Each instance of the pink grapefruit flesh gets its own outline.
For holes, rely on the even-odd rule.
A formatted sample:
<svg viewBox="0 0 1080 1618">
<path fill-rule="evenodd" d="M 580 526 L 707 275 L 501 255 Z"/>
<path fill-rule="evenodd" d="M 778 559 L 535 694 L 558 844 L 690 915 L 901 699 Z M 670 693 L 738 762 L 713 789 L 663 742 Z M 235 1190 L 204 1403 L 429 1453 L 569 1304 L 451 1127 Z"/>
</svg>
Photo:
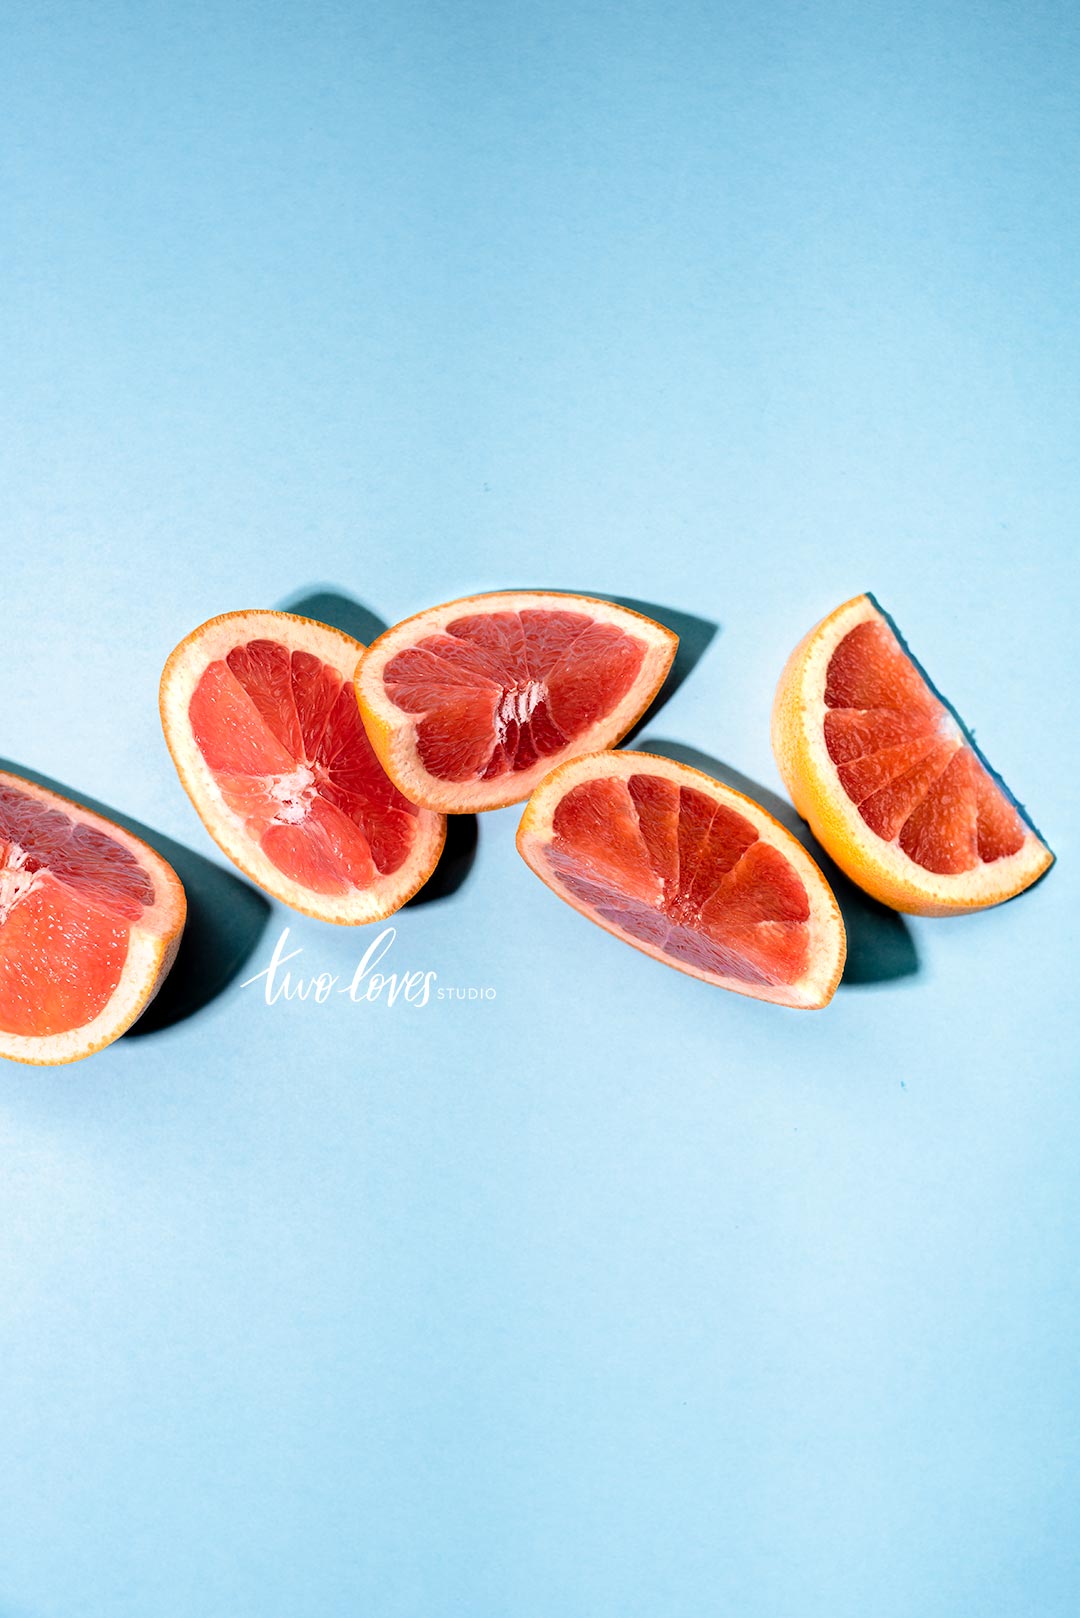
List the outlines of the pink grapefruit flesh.
<svg viewBox="0 0 1080 1618">
<path fill-rule="evenodd" d="M 560 896 L 614 934 L 681 970 L 752 996 L 805 1007 L 823 1005 L 835 988 L 843 961 L 843 928 L 834 899 L 818 869 L 791 835 L 756 804 L 687 766 L 641 753 L 593 755 L 559 769 L 536 790 L 523 819 L 518 847 L 529 864 Z"/>
<path fill-rule="evenodd" d="M 343 922 L 379 919 L 403 903 L 431 873 L 442 847 L 443 821 L 409 801 L 386 776 L 363 728 L 350 677 L 362 647 L 336 630 L 282 613 L 252 611 L 213 620 L 182 642 L 167 666 L 162 688 L 162 719 L 182 780 L 210 831 L 249 875 L 281 899 L 307 912 Z"/>
<path fill-rule="evenodd" d="M 908 857 L 927 871 L 955 875 L 1019 852 L 1025 840 L 1025 824 L 1004 792 L 981 763 L 952 716 L 926 683 L 883 618 L 858 623 L 840 642 L 830 658 L 825 693 L 824 737 L 842 786 L 867 825 L 887 842 L 896 839 Z"/>
<path fill-rule="evenodd" d="M 773 703 L 772 741 L 779 768 L 797 809 L 828 853 L 852 880 L 882 903 L 923 916 L 957 915 L 1004 902 L 1031 886 L 1052 865 L 1053 854 L 972 745 L 961 723 L 933 688 L 874 599 L 865 594 L 845 602 L 809 631 L 787 659 Z"/>
<path fill-rule="evenodd" d="M 185 915 L 183 889 L 166 861 L 120 827 L 42 787 L 12 775 L 0 774 L 0 1053 L 22 1061 L 47 1063 L 73 1061 L 114 1040 L 137 1017 L 161 982 L 174 957 Z"/>
<path fill-rule="evenodd" d="M 674 656 L 678 638 L 662 626 L 631 611 L 588 598 L 523 592 L 469 598 L 432 609 L 395 627 L 372 646 L 357 670 L 357 694 L 366 727 L 388 772 L 412 798 L 448 812 L 491 808 L 520 800 L 559 760 L 617 741 L 640 716 L 663 682 Z"/>
</svg>

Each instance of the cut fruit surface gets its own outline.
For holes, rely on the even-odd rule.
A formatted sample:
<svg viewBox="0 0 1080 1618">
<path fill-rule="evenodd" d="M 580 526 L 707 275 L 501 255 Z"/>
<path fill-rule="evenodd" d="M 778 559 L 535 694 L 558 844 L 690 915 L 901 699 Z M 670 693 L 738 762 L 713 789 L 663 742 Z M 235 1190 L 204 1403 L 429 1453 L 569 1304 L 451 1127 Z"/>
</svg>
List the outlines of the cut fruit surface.
<svg viewBox="0 0 1080 1618">
<path fill-rule="evenodd" d="M 531 869 L 567 903 L 622 940 L 681 971 L 742 994 L 795 1008 L 818 1009 L 831 1000 L 842 971 L 846 947 L 843 923 L 833 894 L 815 863 L 791 834 L 758 804 L 689 766 L 642 752 L 603 752 L 573 759 L 548 775 L 532 794 L 521 822 L 516 845 Z"/>
<path fill-rule="evenodd" d="M 774 752 L 795 806 L 837 864 L 868 893 L 896 909 L 931 916 L 981 909 L 1008 899 L 1034 883 L 1054 858 L 996 777 L 986 767 L 949 708 L 939 699 L 874 601 L 864 594 L 844 604 L 812 630 L 794 651 L 782 675 L 774 703 L 772 727 Z"/>
<path fill-rule="evenodd" d="M 49 1065 L 77 1061 L 115 1040 L 137 1019 L 159 988 L 175 958 L 187 910 L 183 889 L 173 870 L 155 851 L 113 822 L 23 777 L 0 771 L 0 1055 L 27 1063 Z"/>
<path fill-rule="evenodd" d="M 261 887 L 299 911 L 342 925 L 385 919 L 417 891 L 434 870 L 445 839 L 445 820 L 407 800 L 386 776 L 364 732 L 351 680 L 363 646 L 334 628 L 287 613 L 255 610 L 222 615 L 197 628 L 172 652 L 162 676 L 160 702 L 164 733 L 180 778 L 210 834 L 229 857 Z"/>
<path fill-rule="evenodd" d="M 356 671 L 356 694 L 367 730 L 388 774 L 408 797 L 444 813 L 498 808 L 525 798 L 542 777 L 567 757 L 613 745 L 634 725 L 656 695 L 674 659 L 679 639 L 671 630 L 631 610 L 587 597 L 543 592 L 508 592 L 464 598 L 426 611 L 392 628 L 372 644 Z"/>
</svg>

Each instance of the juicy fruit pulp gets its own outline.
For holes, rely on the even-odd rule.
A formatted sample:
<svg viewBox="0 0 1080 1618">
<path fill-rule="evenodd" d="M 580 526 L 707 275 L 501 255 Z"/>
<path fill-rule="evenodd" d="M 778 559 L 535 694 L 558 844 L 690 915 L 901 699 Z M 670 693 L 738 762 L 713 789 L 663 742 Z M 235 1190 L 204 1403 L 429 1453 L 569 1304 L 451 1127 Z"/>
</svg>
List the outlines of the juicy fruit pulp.
<svg viewBox="0 0 1080 1618">
<path fill-rule="evenodd" d="M 645 643 L 615 624 L 596 621 L 584 612 L 549 608 L 526 608 L 516 611 L 478 612 L 460 617 L 391 657 L 382 675 L 386 694 L 401 711 L 417 717 L 416 744 L 421 762 L 429 774 L 443 781 L 490 780 L 527 769 L 563 750 L 596 721 L 610 714 L 630 691 L 643 665 Z"/>
<path fill-rule="evenodd" d="M 119 984 L 128 954 L 131 929 L 155 903 L 154 883 L 129 848 L 103 830 L 79 820 L 6 781 L 0 781 L 0 1033 L 33 1037 L 63 1035 L 86 1025 L 102 1012 Z"/>
<path fill-rule="evenodd" d="M 750 985 L 791 985 L 803 976 L 808 962 L 810 909 L 805 885 L 784 855 L 762 839 L 749 819 L 694 788 L 645 772 L 585 781 L 569 790 L 555 809 L 547 862 L 563 887 L 600 919 L 682 963 Z"/>
<path fill-rule="evenodd" d="M 341 895 L 399 871 L 412 850 L 418 811 L 387 778 L 364 732 L 351 683 L 315 654 L 266 637 L 240 643 L 205 667 L 190 698 L 189 716 L 194 739 L 226 802 L 274 866 L 292 880 L 319 895 Z"/>
<path fill-rule="evenodd" d="M 880 902 L 907 913 L 928 916 L 960 915 L 1002 903 L 1030 887 L 1052 865 L 1054 856 L 967 739 L 963 727 L 933 689 L 872 597 L 864 594 L 841 604 L 808 632 L 790 654 L 778 683 L 772 714 L 772 749 L 793 802 L 825 849 L 851 879 Z"/>
<path fill-rule="evenodd" d="M 1025 840 L 1025 825 L 1002 789 L 986 770 L 948 710 L 936 697 L 884 621 L 876 617 L 856 625 L 836 646 L 828 666 L 825 693 L 824 739 L 841 784 L 868 827 L 886 842 L 896 841 L 909 858 L 927 871 L 946 875 L 966 872 L 1018 852 Z"/>
</svg>

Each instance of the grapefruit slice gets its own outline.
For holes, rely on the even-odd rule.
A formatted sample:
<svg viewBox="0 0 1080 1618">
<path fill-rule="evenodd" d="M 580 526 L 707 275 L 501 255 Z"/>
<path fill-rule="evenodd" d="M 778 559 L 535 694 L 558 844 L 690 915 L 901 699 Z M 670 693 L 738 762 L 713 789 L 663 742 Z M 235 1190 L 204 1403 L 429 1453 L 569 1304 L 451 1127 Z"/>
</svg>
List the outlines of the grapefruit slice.
<svg viewBox="0 0 1080 1618">
<path fill-rule="evenodd" d="M 494 809 L 522 800 L 555 765 L 572 756 L 615 744 L 632 727 L 654 698 L 674 660 L 679 638 L 669 629 L 631 610 L 582 596 L 542 592 L 504 592 L 469 597 L 427 610 L 390 629 L 372 644 L 356 671 L 356 691 L 365 726 L 386 771 L 404 794 L 436 811 L 461 812 Z"/>
<path fill-rule="evenodd" d="M 347 926 L 384 919 L 408 900 L 432 874 L 445 840 L 445 820 L 407 800 L 386 776 L 367 739 L 356 705 L 351 676 L 364 647 L 336 629 L 284 612 L 252 610 L 214 617 L 187 636 L 168 658 L 161 681 L 160 706 L 165 737 L 182 783 L 210 834 L 234 863 L 268 893 L 305 914 Z"/>
<path fill-rule="evenodd" d="M 533 792 L 520 824 L 516 845 L 528 865 L 559 897 L 606 930 L 654 958 L 698 978 L 745 995 L 795 1008 L 816 1009 L 828 1004 L 840 979 L 846 950 L 844 925 L 834 896 L 817 866 L 791 834 L 755 802 L 691 767 L 642 752 L 603 752 L 573 759 L 552 771 Z"/>
<path fill-rule="evenodd" d="M 187 912 L 183 887 L 172 869 L 154 850 L 113 822 L 29 780 L 0 771 L 0 1055 L 25 1063 L 52 1065 L 80 1060 L 117 1039 L 139 1016 L 159 989 L 175 958 Z"/>
<path fill-rule="evenodd" d="M 777 690 L 772 719 L 773 745 L 779 768 L 798 811 L 839 866 L 868 893 L 897 910 L 925 916 L 956 914 L 996 905 L 1029 887 L 1052 863 L 1053 856 L 998 778 L 987 768 L 951 709 L 939 698 L 872 597 L 863 594 L 842 605 L 809 632 L 789 658 Z"/>
</svg>

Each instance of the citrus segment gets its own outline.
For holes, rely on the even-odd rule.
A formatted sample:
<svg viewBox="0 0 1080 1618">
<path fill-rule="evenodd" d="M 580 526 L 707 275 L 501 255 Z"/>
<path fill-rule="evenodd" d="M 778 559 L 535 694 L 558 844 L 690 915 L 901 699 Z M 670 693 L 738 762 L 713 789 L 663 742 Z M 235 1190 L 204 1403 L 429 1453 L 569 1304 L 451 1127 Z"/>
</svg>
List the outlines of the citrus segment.
<svg viewBox="0 0 1080 1618">
<path fill-rule="evenodd" d="M 366 727 L 388 773 L 411 799 L 448 812 L 493 808 L 522 799 L 549 769 L 566 757 L 614 743 L 636 722 L 663 682 L 676 652 L 677 636 L 634 611 L 584 597 L 522 592 L 473 597 L 432 609 L 400 624 L 373 643 L 357 668 L 356 692 Z"/>
<path fill-rule="evenodd" d="M 664 962 L 736 992 L 808 1009 L 826 1004 L 836 987 L 844 959 L 844 930 L 836 903 L 821 873 L 795 839 L 757 804 L 690 767 L 647 754 L 603 752 L 570 761 L 547 776 L 530 799 L 518 835 L 518 848 L 531 868 L 565 900 L 611 932 Z"/>
<path fill-rule="evenodd" d="M 932 915 L 981 908 L 1010 897 L 1031 884 L 1053 858 L 975 750 L 948 706 L 938 697 L 870 596 L 846 603 L 808 635 L 788 660 L 774 703 L 773 740 L 778 763 L 796 805 L 826 849 L 854 881 L 894 908 Z"/>
<path fill-rule="evenodd" d="M 363 647 L 335 629 L 284 613 L 254 611 L 224 615 L 195 630 L 173 653 L 163 674 L 161 703 L 164 728 L 181 779 L 211 834 L 238 865 L 271 893 L 304 912 L 345 924 L 380 919 L 399 907 L 428 878 L 441 852 L 445 822 L 406 799 L 386 776 L 363 727 L 352 686 L 352 674 Z"/>
<path fill-rule="evenodd" d="M 156 991 L 173 961 L 186 914 L 182 887 L 169 866 L 155 852 L 118 826 L 37 784 L 9 774 L 0 774 L 0 1054 L 26 1062 L 55 1063 L 77 1060 L 117 1038 L 135 1020 Z"/>
</svg>

